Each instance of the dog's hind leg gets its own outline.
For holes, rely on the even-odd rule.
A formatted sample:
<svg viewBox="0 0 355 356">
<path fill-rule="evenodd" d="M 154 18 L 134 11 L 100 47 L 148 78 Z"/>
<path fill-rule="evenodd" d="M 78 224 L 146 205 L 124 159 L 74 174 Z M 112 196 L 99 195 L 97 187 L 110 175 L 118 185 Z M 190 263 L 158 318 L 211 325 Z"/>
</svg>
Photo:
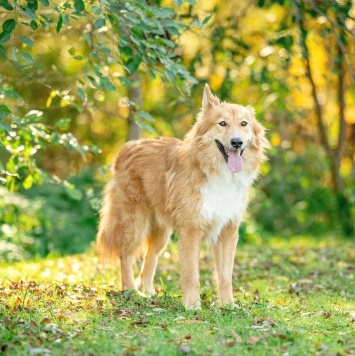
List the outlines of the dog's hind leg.
<svg viewBox="0 0 355 356">
<path fill-rule="evenodd" d="M 150 232 L 146 241 L 145 250 L 145 254 L 143 263 L 139 279 L 139 288 L 145 291 L 149 294 L 154 294 L 153 281 L 157 266 L 158 262 L 159 255 L 163 252 L 169 240 L 171 234 L 171 230 L 167 227 L 154 224 L 151 228 Z"/>
<path fill-rule="evenodd" d="M 134 270 L 133 266 L 137 250 L 139 249 L 148 233 L 149 223 L 149 217 L 146 208 L 143 206 L 135 205 L 131 204 L 129 207 L 127 204 L 127 211 L 124 217 L 120 217 L 121 221 L 124 220 L 121 224 L 119 253 L 119 257 L 121 264 L 121 276 L 122 290 L 136 289 L 136 286 L 134 278 Z"/>
</svg>

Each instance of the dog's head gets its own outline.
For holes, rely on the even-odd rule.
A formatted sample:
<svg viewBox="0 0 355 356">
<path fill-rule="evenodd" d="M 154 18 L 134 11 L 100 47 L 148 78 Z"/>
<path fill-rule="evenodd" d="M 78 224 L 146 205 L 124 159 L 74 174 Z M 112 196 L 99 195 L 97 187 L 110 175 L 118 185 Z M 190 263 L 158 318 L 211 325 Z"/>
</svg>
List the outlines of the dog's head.
<svg viewBox="0 0 355 356">
<path fill-rule="evenodd" d="M 245 107 L 235 104 L 221 103 L 219 99 L 211 93 L 209 86 L 206 83 L 203 95 L 202 108 L 196 124 L 194 128 L 194 137 L 198 136 L 205 143 L 214 147 L 225 161 L 229 169 L 235 174 L 243 170 L 245 157 L 252 153 L 257 154 L 259 162 L 265 158 L 263 153 L 264 149 L 268 147 L 268 142 L 265 136 L 265 130 L 261 124 L 256 121 L 254 109 L 249 106 Z"/>
</svg>

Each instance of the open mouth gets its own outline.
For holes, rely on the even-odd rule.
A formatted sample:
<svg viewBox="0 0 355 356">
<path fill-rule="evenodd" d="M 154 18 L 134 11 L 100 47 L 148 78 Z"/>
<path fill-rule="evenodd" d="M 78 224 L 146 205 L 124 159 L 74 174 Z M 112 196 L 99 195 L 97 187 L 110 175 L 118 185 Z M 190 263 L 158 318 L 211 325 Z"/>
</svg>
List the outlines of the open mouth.
<svg viewBox="0 0 355 356">
<path fill-rule="evenodd" d="M 243 161 L 241 157 L 244 151 L 244 149 L 239 149 L 227 150 L 219 140 L 215 140 L 216 144 L 218 148 L 225 160 L 227 164 L 229 169 L 234 173 L 238 173 L 239 172 L 243 169 Z"/>
<path fill-rule="evenodd" d="M 224 147 L 221 143 L 220 141 L 216 140 L 215 141 L 219 150 L 223 156 L 226 162 L 228 161 L 228 155 Z"/>
</svg>

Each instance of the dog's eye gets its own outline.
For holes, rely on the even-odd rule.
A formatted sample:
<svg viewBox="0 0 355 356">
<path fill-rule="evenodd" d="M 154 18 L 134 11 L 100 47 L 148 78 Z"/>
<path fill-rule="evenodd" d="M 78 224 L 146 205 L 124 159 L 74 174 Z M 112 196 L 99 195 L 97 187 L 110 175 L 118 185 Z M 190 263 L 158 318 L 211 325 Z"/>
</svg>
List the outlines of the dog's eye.
<svg viewBox="0 0 355 356">
<path fill-rule="evenodd" d="M 246 126 L 248 123 L 246 121 L 242 121 L 241 124 L 241 126 Z"/>
<path fill-rule="evenodd" d="M 218 123 L 220 124 L 218 125 L 223 126 L 227 126 L 227 123 L 224 121 L 222 121 Z"/>
</svg>

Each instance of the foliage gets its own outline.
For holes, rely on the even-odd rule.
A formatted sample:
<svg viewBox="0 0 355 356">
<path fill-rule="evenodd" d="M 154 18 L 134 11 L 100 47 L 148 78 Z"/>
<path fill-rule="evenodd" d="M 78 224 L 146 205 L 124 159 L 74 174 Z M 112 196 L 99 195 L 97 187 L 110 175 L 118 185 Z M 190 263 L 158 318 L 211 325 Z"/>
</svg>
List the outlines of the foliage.
<svg viewBox="0 0 355 356">
<path fill-rule="evenodd" d="M 238 308 L 221 310 L 215 304 L 215 289 L 211 282 L 211 252 L 202 256 L 202 293 L 203 303 L 201 311 L 184 311 L 180 301 L 176 264 L 176 246 L 172 245 L 168 254 L 162 258 L 158 278 L 157 297 L 144 298 L 130 291 L 125 293 L 117 292 L 117 270 L 102 269 L 95 257 L 88 255 L 45 260 L 37 263 L 21 263 L 0 268 L 2 279 L 0 292 L 2 300 L 0 307 L 0 346 L 5 355 L 42 354 L 103 354 L 112 355 L 128 353 L 149 354 L 216 354 L 235 355 L 266 354 L 275 355 L 288 353 L 292 355 L 321 354 L 353 354 L 355 350 L 353 335 L 355 325 L 354 282 L 354 251 L 350 242 L 329 240 L 319 243 L 313 240 L 298 238 L 287 241 L 272 240 L 262 245 L 246 245 L 239 249 L 235 270 L 234 293 Z"/>
<path fill-rule="evenodd" d="M 63 2 L 60 6 L 48 1 L 31 1 L 21 5 L 16 1 L 7 0 L 1 2 L 0 7 L 6 12 L 0 16 L 3 21 L 0 36 L 0 56 L 10 68 L 13 76 L 0 76 L 0 95 L 6 98 L 7 105 L 0 105 L 0 144 L 8 150 L 11 158 L 5 157 L 6 167 L 0 167 L 2 175 L 6 178 L 8 187 L 13 191 L 19 178 L 25 189 L 42 180 L 41 170 L 37 166 L 34 156 L 38 149 L 45 149 L 48 143 L 54 143 L 78 151 L 83 157 L 88 147 L 79 145 L 73 134 L 69 132 L 60 135 L 51 129 L 50 124 L 63 129 L 70 129 L 70 119 L 63 117 L 54 122 L 29 101 L 29 94 L 18 87 L 16 70 L 31 80 L 36 79 L 39 85 L 47 88 L 46 111 L 59 101 L 60 108 L 75 109 L 70 113 L 73 118 L 93 105 L 91 96 L 100 93 L 108 93 L 116 91 L 118 86 L 129 87 L 137 85 L 129 77 L 141 68 L 153 79 L 161 75 L 186 93 L 190 91 L 190 83 L 197 83 L 181 63 L 176 52 L 178 47 L 175 40 L 188 26 L 177 17 L 176 9 L 184 3 L 178 2 L 175 9 L 144 1 L 103 1 L 85 2 L 81 0 Z M 65 44 L 65 58 L 61 58 L 57 66 L 53 65 L 53 53 L 49 54 L 52 58 L 46 58 L 43 52 L 43 42 L 47 36 L 46 32 L 66 42 L 67 36 L 76 38 L 75 45 Z M 135 103 L 128 100 L 128 106 L 134 107 L 137 122 L 149 129 L 152 117 Z M 32 108 L 28 113 L 23 113 L 23 108 L 28 105 Z M 68 68 L 64 62 L 68 60 L 73 68 Z M 43 78 L 37 77 L 44 72 L 47 76 Z M 88 148 L 92 151 L 99 152 L 97 148 Z M 199 25 L 198 20 L 190 25 Z"/>
<path fill-rule="evenodd" d="M 85 251 L 94 239 L 96 233 L 98 200 L 99 195 L 98 189 L 92 178 L 92 172 L 87 171 L 78 176 L 71 178 L 65 186 L 54 183 L 46 182 L 29 190 L 24 194 L 13 193 L 9 194 L 4 187 L 0 191 L 0 241 L 0 262 L 13 261 L 50 255 L 57 255 L 79 253 Z"/>
</svg>

